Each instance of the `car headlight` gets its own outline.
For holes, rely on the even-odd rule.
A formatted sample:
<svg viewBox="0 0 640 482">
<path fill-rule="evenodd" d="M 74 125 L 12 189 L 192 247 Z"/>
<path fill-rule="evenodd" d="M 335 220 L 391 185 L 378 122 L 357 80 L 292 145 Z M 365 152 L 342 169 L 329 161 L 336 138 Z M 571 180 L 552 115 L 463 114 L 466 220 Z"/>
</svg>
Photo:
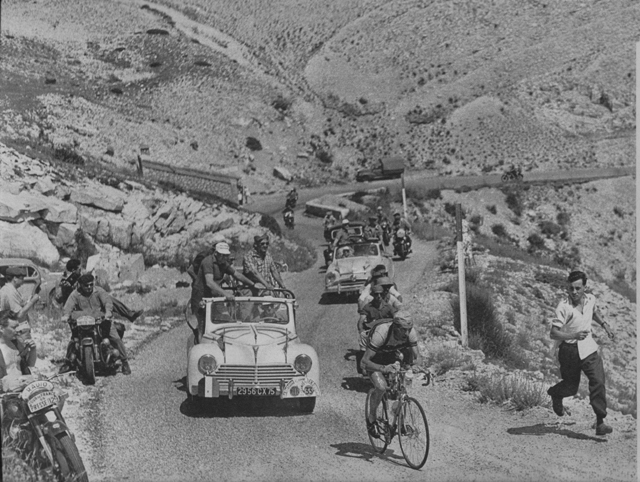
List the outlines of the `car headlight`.
<svg viewBox="0 0 640 482">
<path fill-rule="evenodd" d="M 215 358 L 211 355 L 206 354 L 202 356 L 198 361 L 198 368 L 201 373 L 205 375 L 212 375 L 217 369 L 217 363 Z"/>
<path fill-rule="evenodd" d="M 303 374 L 307 374 L 310 370 L 312 366 L 312 360 L 307 354 L 302 354 L 297 356 L 294 362 L 294 366 L 295 370 Z"/>
<path fill-rule="evenodd" d="M 327 285 L 332 284 L 336 281 L 338 277 L 338 273 L 334 271 L 331 271 L 326 274 L 325 281 Z"/>
</svg>

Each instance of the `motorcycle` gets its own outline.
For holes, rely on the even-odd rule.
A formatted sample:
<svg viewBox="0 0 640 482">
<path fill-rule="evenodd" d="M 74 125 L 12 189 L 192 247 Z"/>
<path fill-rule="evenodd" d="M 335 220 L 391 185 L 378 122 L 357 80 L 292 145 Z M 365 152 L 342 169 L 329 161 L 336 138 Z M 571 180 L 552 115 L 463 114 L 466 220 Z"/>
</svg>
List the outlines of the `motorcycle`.
<svg viewBox="0 0 640 482">
<path fill-rule="evenodd" d="M 390 227 L 388 222 L 386 221 L 382 221 L 381 226 L 380 224 L 382 231 L 382 240 L 385 247 L 389 246 L 390 242 Z"/>
<path fill-rule="evenodd" d="M 57 376 L 44 380 L 37 380 L 3 394 L 0 406 L 0 417 L 2 421 L 2 430 L 3 444 L 7 443 L 19 453 L 25 460 L 34 461 L 38 467 L 51 468 L 56 479 L 60 481 L 72 480 L 82 482 L 88 482 L 88 476 L 75 442 L 75 438 L 69 429 L 61 413 L 66 395 L 59 396 L 55 393 L 53 384 L 50 380 Z"/>
<path fill-rule="evenodd" d="M 407 234 L 404 229 L 400 228 L 397 231 L 394 237 L 393 245 L 394 249 L 394 255 L 398 255 L 402 261 L 405 259 L 409 253 L 409 246 L 407 238 Z"/>
<path fill-rule="evenodd" d="M 508 171 L 503 174 L 501 178 L 502 182 L 507 182 L 512 180 L 515 181 L 520 181 L 523 179 L 523 175 L 520 167 L 511 166 L 511 167 Z"/>
<path fill-rule="evenodd" d="M 283 214 L 284 223 L 286 227 L 290 229 L 294 229 L 294 216 L 293 211 L 289 210 L 285 210 Z"/>
<path fill-rule="evenodd" d="M 85 315 L 77 318 L 76 322 L 77 336 L 74 332 L 74 338 L 77 342 L 75 352 L 77 356 L 76 362 L 79 366 L 82 373 L 89 384 L 95 384 L 96 378 L 96 372 L 114 372 L 120 368 L 121 356 L 119 350 L 112 345 L 108 337 L 113 321 L 103 317 L 97 318 L 93 316 Z M 118 332 L 122 338 L 124 334 L 124 325 L 115 321 Z"/>
</svg>

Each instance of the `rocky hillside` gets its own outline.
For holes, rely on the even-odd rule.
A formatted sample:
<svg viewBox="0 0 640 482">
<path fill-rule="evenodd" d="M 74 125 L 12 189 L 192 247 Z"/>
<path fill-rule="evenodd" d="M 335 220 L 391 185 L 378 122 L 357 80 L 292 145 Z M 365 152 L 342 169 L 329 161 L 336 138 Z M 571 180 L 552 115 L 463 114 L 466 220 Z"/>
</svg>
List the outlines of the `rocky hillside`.
<svg viewBox="0 0 640 482">
<path fill-rule="evenodd" d="M 46 0 L 27 2 L 4 0 L 3 19 L 0 136 L 13 145 L 68 147 L 83 156 L 98 158 L 127 169 L 143 144 L 148 145 L 152 159 L 170 164 L 241 173 L 252 193 L 280 190 L 285 182 L 272 178 L 274 166 L 289 168 L 298 184 L 321 184 L 352 179 L 357 167 L 386 154 L 403 155 L 412 168 L 452 174 L 502 171 L 505 164 L 517 163 L 527 170 L 633 164 L 635 123 L 634 45 L 640 32 L 640 7 L 633 1 L 607 2 L 572 0 L 560 2 L 409 2 L 372 0 L 275 2 L 208 0 L 129 2 Z"/>
</svg>

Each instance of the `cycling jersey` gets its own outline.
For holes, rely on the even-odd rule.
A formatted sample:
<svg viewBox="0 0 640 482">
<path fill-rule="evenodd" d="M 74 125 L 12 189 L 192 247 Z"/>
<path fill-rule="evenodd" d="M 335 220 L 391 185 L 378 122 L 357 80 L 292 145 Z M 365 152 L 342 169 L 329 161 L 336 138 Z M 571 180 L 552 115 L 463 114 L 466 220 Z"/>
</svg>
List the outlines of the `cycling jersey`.
<svg viewBox="0 0 640 482">
<path fill-rule="evenodd" d="M 412 348 L 417 347 L 418 339 L 415 328 L 411 329 L 408 336 L 405 340 L 398 340 L 394 335 L 394 330 L 392 330 L 392 322 L 387 322 L 379 325 L 372 329 L 367 340 L 367 347 L 376 353 L 370 360 L 377 364 L 384 365 L 393 364 L 397 359 L 397 351 L 403 352 L 405 363 L 410 363 L 413 359 L 413 353 Z"/>
</svg>

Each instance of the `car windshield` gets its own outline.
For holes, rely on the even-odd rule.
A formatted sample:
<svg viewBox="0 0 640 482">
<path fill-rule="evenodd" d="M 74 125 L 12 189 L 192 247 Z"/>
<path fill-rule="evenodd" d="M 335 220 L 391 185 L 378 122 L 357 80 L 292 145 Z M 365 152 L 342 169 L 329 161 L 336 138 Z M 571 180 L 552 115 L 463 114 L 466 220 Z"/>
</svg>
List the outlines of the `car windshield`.
<svg viewBox="0 0 640 482">
<path fill-rule="evenodd" d="M 373 243 L 364 243 L 360 244 L 356 244 L 344 246 L 336 248 L 336 259 L 340 259 L 352 257 L 356 257 L 379 256 L 379 249 L 377 244 Z"/>
<path fill-rule="evenodd" d="M 215 302 L 211 304 L 211 322 L 215 324 L 230 323 L 239 322 L 250 323 L 288 324 L 289 320 L 287 304 L 283 302 L 272 301 L 268 300 L 263 301 L 255 300 L 249 301 L 225 301 Z"/>
</svg>

